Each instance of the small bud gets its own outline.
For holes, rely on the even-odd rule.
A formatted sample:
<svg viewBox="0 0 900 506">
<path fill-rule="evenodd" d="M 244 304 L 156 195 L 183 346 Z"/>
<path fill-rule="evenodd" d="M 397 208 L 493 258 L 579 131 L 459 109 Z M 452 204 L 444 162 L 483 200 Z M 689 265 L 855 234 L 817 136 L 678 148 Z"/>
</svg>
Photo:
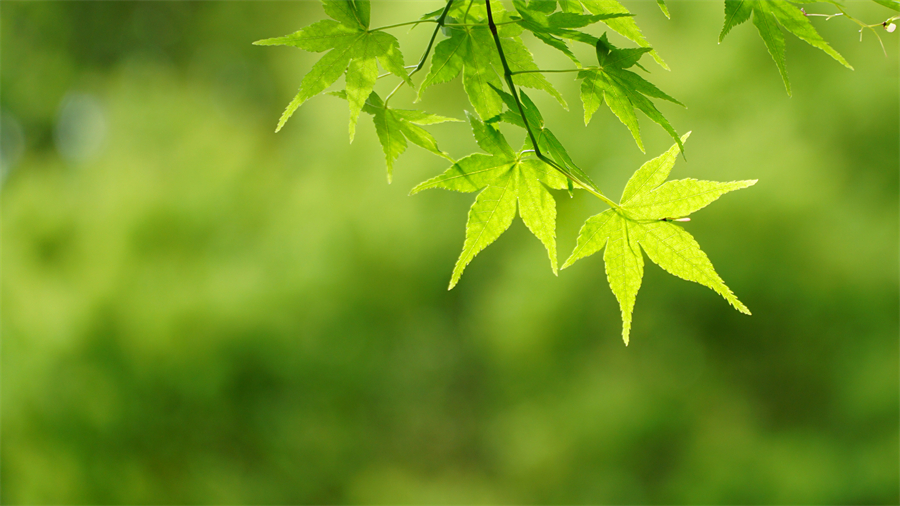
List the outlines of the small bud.
<svg viewBox="0 0 900 506">
<path fill-rule="evenodd" d="M 885 30 L 890 33 L 894 32 L 896 28 L 896 24 L 895 24 L 892 22 L 885 26 Z"/>
</svg>

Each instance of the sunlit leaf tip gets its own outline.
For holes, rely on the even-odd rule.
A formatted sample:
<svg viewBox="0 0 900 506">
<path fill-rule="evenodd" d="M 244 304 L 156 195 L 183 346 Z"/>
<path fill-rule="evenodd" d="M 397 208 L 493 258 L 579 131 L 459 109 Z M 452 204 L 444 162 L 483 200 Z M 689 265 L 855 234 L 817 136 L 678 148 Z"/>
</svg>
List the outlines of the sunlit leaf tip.
<svg viewBox="0 0 900 506">
<path fill-rule="evenodd" d="M 671 19 L 671 17 L 666 4 L 664 0 L 657 0 L 658 5 L 663 13 L 666 17 L 666 18 Z"/>
</svg>

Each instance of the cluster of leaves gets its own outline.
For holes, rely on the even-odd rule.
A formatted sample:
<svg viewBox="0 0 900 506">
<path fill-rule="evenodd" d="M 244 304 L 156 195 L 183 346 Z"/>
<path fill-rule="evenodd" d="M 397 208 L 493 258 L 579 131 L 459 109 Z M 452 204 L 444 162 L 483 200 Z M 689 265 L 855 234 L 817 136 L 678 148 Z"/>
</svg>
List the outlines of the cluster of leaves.
<svg viewBox="0 0 900 506">
<path fill-rule="evenodd" d="M 748 20 L 752 16 L 752 20 L 777 66 L 789 95 L 792 93 L 785 63 L 785 41 L 779 26 L 791 33 L 798 38 L 823 51 L 850 69 L 853 67 L 819 35 L 804 12 L 789 2 L 773 0 L 725 0 L 725 22 L 719 37 L 720 43 L 732 28 Z"/>
<path fill-rule="evenodd" d="M 328 18 L 286 36 L 258 41 L 257 45 L 284 45 L 325 54 L 302 79 L 299 91 L 281 116 L 276 132 L 306 100 L 324 92 L 344 75 L 344 89 L 333 94 L 347 101 L 350 114 L 349 133 L 352 142 L 360 113 L 371 114 L 385 157 L 390 182 L 394 162 L 411 142 L 453 162 L 449 169 L 413 188 L 412 194 L 434 187 L 461 192 L 479 192 L 469 212 L 464 247 L 451 276 L 451 290 L 474 257 L 506 231 L 517 214 L 547 249 L 552 271 L 557 274 L 556 203 L 550 190 L 589 192 L 611 208 L 587 220 L 580 231 L 576 247 L 562 268 L 603 249 L 608 281 L 621 307 L 624 342 L 628 343 L 634 304 L 643 274 L 643 252 L 660 267 L 678 277 L 710 287 L 742 313 L 750 313 L 723 282 L 692 236 L 677 224 L 725 193 L 753 185 L 756 181 L 716 182 L 687 179 L 665 182 L 685 142 L 653 102 L 657 99 L 683 105 L 637 73 L 649 71 L 639 62 L 646 54 L 665 70 L 669 68 L 643 35 L 630 12 L 616 0 L 512 0 L 514 11 L 507 11 L 499 0 L 448 0 L 445 6 L 414 21 L 371 29 L 369 0 L 321 0 Z M 580 92 L 586 126 L 603 104 L 629 130 L 640 150 L 644 151 L 637 111 L 662 127 L 676 142 L 667 152 L 643 165 L 630 179 L 618 204 L 606 197 L 572 159 L 558 138 L 548 129 L 538 108 L 521 87 L 546 92 L 566 109 L 566 100 L 542 74 L 549 72 L 572 72 L 581 83 Z M 433 86 L 459 78 L 475 113 L 465 112 L 478 146 L 484 151 L 453 160 L 422 126 L 459 120 L 389 105 L 393 95 L 404 85 L 416 88 L 412 77 L 425 67 L 430 55 L 431 66 L 417 89 L 417 102 Z M 784 60 L 784 38 L 779 26 L 850 67 L 819 35 L 797 2 L 784 0 L 725 0 L 725 22 L 719 39 L 751 17 L 791 93 Z M 386 29 L 432 23 L 435 30 L 418 64 L 407 67 L 397 39 Z M 521 38 L 524 32 L 562 53 L 574 68 L 559 70 L 541 70 Z M 524 141 L 517 151 L 496 126 L 504 122 L 524 129 Z M 598 36 L 588 30 L 599 23 L 638 47 L 618 48 L 611 43 L 605 31 Z M 394 75 L 401 81 L 384 98 L 374 91 L 378 78 Z M 572 48 L 581 43 L 591 48 L 597 62 L 582 62 Z M 899 0 L 874 0 L 880 4 L 900 12 Z M 669 18 L 665 0 L 656 0 L 661 10 Z"/>
</svg>

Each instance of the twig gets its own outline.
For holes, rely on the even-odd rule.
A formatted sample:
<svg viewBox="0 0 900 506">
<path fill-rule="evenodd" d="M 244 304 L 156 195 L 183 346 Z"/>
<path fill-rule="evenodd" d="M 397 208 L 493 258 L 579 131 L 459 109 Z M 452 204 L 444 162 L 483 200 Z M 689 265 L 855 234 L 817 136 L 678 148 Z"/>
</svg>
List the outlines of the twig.
<svg viewBox="0 0 900 506">
<path fill-rule="evenodd" d="M 525 115 L 524 108 L 519 98 L 516 87 L 512 79 L 513 73 L 509 67 L 504 53 L 496 26 L 493 20 L 490 0 L 485 0 L 488 20 L 488 25 L 491 32 L 500 57 L 501 64 L 503 68 L 505 81 L 514 99 L 528 135 L 534 148 L 534 152 L 538 159 L 549 165 L 568 178 L 615 209 L 620 209 L 620 206 L 602 194 L 598 189 L 579 178 L 543 154 L 540 149 L 538 143 Z"/>
<path fill-rule="evenodd" d="M 420 60 L 413 70 L 407 75 L 410 77 L 422 69 L 432 48 L 438 32 L 444 24 L 447 15 L 454 0 L 448 0 L 446 5 L 440 16 L 436 19 L 436 25 L 425 51 Z M 396 86 L 387 96 L 384 101 L 385 106 L 386 106 L 391 97 L 399 90 L 403 83 L 401 80 L 401 83 Z"/>
</svg>

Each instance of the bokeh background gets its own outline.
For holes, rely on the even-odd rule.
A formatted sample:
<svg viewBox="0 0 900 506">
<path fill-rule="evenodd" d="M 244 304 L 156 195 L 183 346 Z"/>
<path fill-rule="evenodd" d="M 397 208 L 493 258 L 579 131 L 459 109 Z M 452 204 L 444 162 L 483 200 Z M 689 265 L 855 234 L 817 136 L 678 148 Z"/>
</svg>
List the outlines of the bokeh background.
<svg viewBox="0 0 900 506">
<path fill-rule="evenodd" d="M 307 102 L 277 136 L 276 120 L 317 56 L 292 48 L 255 47 L 250 42 L 292 32 L 324 16 L 317 2 L 4 2 L 0 3 L 0 100 L 2 145 L 2 502 L 9 504 L 274 503 L 692 503 L 896 504 L 900 501 L 898 369 L 898 174 L 900 117 L 897 34 L 885 34 L 886 56 L 870 32 L 860 42 L 854 25 L 845 19 L 815 20 L 820 32 L 857 68 L 853 72 L 790 36 L 786 53 L 795 96 L 788 98 L 776 69 L 751 23 L 738 27 L 718 46 L 722 2 L 670 2 L 671 21 L 651 1 L 627 3 L 672 70 L 664 72 L 648 58 L 649 79 L 689 107 L 659 106 L 680 132 L 694 132 L 672 176 L 720 180 L 759 178 L 756 187 L 725 196 L 686 225 L 754 316 L 741 316 L 709 289 L 676 279 L 648 262 L 629 348 L 621 343 L 619 312 L 598 254 L 553 277 L 542 246 L 520 222 L 473 261 L 456 290 L 446 291 L 472 195 L 435 191 L 408 197 L 411 186 L 445 169 L 446 162 L 414 146 L 399 159 L 391 186 L 370 118 L 363 114 L 356 140 L 348 146 L 346 103 L 328 95 Z M 616 196 L 637 166 L 672 145 L 663 130 L 641 117 L 648 154 L 641 153 L 625 128 L 604 108 L 586 128 L 572 75 L 550 75 L 571 104 L 567 113 L 545 94 L 531 93 L 574 157 L 609 195 Z M 605 208 L 598 200 L 559 192 L 559 247 L 564 260 L 584 219 Z M 467 104 L 458 81 L 432 88 L 419 107 L 461 119 Z M 372 26 L 412 20 L 441 2 L 376 2 Z M 431 127 L 443 148 L 458 158 L 476 149 L 467 126 L 461 123 Z M 418 60 L 430 28 L 396 29 L 408 64 Z M 850 11 L 873 24 L 892 14 L 872 2 L 849 2 Z M 568 62 L 531 38 L 527 42 L 544 68 L 563 68 Z M 414 94 L 404 89 L 394 105 L 411 105 Z M 822 3 L 809 12 L 834 12 Z"/>
</svg>

